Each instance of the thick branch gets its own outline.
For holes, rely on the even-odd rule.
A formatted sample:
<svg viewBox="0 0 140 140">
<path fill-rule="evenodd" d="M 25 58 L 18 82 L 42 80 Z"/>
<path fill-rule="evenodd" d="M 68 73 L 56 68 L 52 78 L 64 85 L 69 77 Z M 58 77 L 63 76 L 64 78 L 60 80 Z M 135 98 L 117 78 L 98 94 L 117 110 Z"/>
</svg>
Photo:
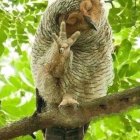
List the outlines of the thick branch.
<svg viewBox="0 0 140 140">
<path fill-rule="evenodd" d="M 1 140 L 5 140 L 19 136 L 24 135 L 30 134 L 35 131 L 48 127 L 53 126 L 58 126 L 69 127 L 71 128 L 80 126 L 88 122 L 95 117 L 102 115 L 114 113 L 118 113 L 125 110 L 134 105 L 138 105 L 140 102 L 140 87 L 136 87 L 138 88 L 131 89 L 117 94 L 115 94 L 108 96 L 103 97 L 93 101 L 93 102 L 89 104 L 85 104 L 82 106 L 80 106 L 76 109 L 75 109 L 68 107 L 64 109 L 59 110 L 58 108 L 54 108 L 52 111 L 39 114 L 36 116 L 25 118 L 17 122 L 13 123 L 10 125 L 0 129 L 0 138 Z"/>
</svg>

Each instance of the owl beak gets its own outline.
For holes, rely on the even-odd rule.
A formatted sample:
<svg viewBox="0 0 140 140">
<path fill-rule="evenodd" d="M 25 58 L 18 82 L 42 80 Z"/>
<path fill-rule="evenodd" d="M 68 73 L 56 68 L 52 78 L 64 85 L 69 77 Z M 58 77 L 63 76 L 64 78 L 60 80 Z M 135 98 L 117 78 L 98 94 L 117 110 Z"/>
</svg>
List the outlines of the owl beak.
<svg viewBox="0 0 140 140">
<path fill-rule="evenodd" d="M 92 20 L 89 16 L 84 16 L 85 21 L 89 24 L 90 27 L 97 31 L 97 27 L 95 22 L 93 21 Z"/>
</svg>

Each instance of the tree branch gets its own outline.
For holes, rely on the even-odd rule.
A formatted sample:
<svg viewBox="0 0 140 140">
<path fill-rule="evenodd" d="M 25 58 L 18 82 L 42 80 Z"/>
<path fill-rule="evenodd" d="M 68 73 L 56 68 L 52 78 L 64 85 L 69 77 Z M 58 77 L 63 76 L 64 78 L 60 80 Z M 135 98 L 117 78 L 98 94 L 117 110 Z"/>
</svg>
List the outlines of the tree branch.
<svg viewBox="0 0 140 140">
<path fill-rule="evenodd" d="M 53 126 L 62 126 L 68 128 L 72 128 L 80 126 L 88 122 L 95 117 L 107 114 L 118 113 L 127 109 L 135 105 L 139 105 L 140 103 L 140 86 L 136 88 L 130 89 L 120 93 L 107 96 L 95 100 L 91 103 L 87 103 L 81 106 L 80 106 L 76 109 L 70 108 L 72 107 L 67 107 L 59 110 L 57 107 L 48 112 L 46 112 L 36 115 L 38 116 L 33 116 L 25 118 L 21 120 L 11 124 L 5 127 L 0 129 L 0 138 L 1 140 L 5 140 L 16 137 L 25 135 L 30 134 L 37 130 Z"/>
</svg>

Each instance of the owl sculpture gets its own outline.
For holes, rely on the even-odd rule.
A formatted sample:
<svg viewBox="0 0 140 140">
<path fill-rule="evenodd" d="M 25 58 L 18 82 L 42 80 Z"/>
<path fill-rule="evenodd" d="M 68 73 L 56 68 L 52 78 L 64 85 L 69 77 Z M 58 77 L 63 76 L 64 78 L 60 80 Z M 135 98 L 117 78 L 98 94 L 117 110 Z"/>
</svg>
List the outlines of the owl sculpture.
<svg viewBox="0 0 140 140">
<path fill-rule="evenodd" d="M 113 64 L 111 55 L 113 51 L 112 36 L 111 28 L 108 22 L 107 17 L 106 11 L 105 4 L 103 0 L 57 0 L 49 6 L 45 12 L 37 30 L 34 43 L 32 49 L 32 69 L 36 87 L 37 89 L 38 101 L 41 107 L 40 106 L 39 112 L 45 109 L 50 110 L 54 105 L 59 107 L 58 109 L 62 107 L 80 105 L 91 102 L 95 99 L 106 95 L 108 86 L 112 84 L 113 78 Z M 50 140 L 82 140 L 83 136 L 84 135 L 79 132 L 83 133 L 85 129 L 85 125 L 81 128 L 70 129 L 62 128 L 49 128 L 46 133 L 46 137 Z M 71 138 L 66 135 L 68 131 L 72 132 Z M 62 130 L 64 133 L 61 135 Z"/>
</svg>

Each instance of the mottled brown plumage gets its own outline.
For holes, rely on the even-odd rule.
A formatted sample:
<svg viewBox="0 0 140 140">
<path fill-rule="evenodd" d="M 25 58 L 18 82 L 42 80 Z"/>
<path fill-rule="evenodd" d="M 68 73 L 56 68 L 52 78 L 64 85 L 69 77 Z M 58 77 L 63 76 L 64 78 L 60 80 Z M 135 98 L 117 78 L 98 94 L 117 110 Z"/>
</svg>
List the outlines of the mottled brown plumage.
<svg viewBox="0 0 140 140">
<path fill-rule="evenodd" d="M 54 104 L 59 106 L 63 106 L 77 104 L 82 105 L 82 103 L 89 102 L 93 101 L 95 99 L 106 95 L 108 86 L 112 83 L 113 77 L 113 70 L 112 59 L 111 55 L 113 50 L 112 39 L 112 35 L 110 26 L 107 20 L 106 14 L 105 5 L 102 0 L 58 0 L 48 8 L 45 12 L 42 19 L 37 32 L 36 35 L 32 50 L 32 67 L 36 85 L 39 91 L 39 94 L 47 104 L 48 108 L 46 109 L 50 109 Z"/>
</svg>

